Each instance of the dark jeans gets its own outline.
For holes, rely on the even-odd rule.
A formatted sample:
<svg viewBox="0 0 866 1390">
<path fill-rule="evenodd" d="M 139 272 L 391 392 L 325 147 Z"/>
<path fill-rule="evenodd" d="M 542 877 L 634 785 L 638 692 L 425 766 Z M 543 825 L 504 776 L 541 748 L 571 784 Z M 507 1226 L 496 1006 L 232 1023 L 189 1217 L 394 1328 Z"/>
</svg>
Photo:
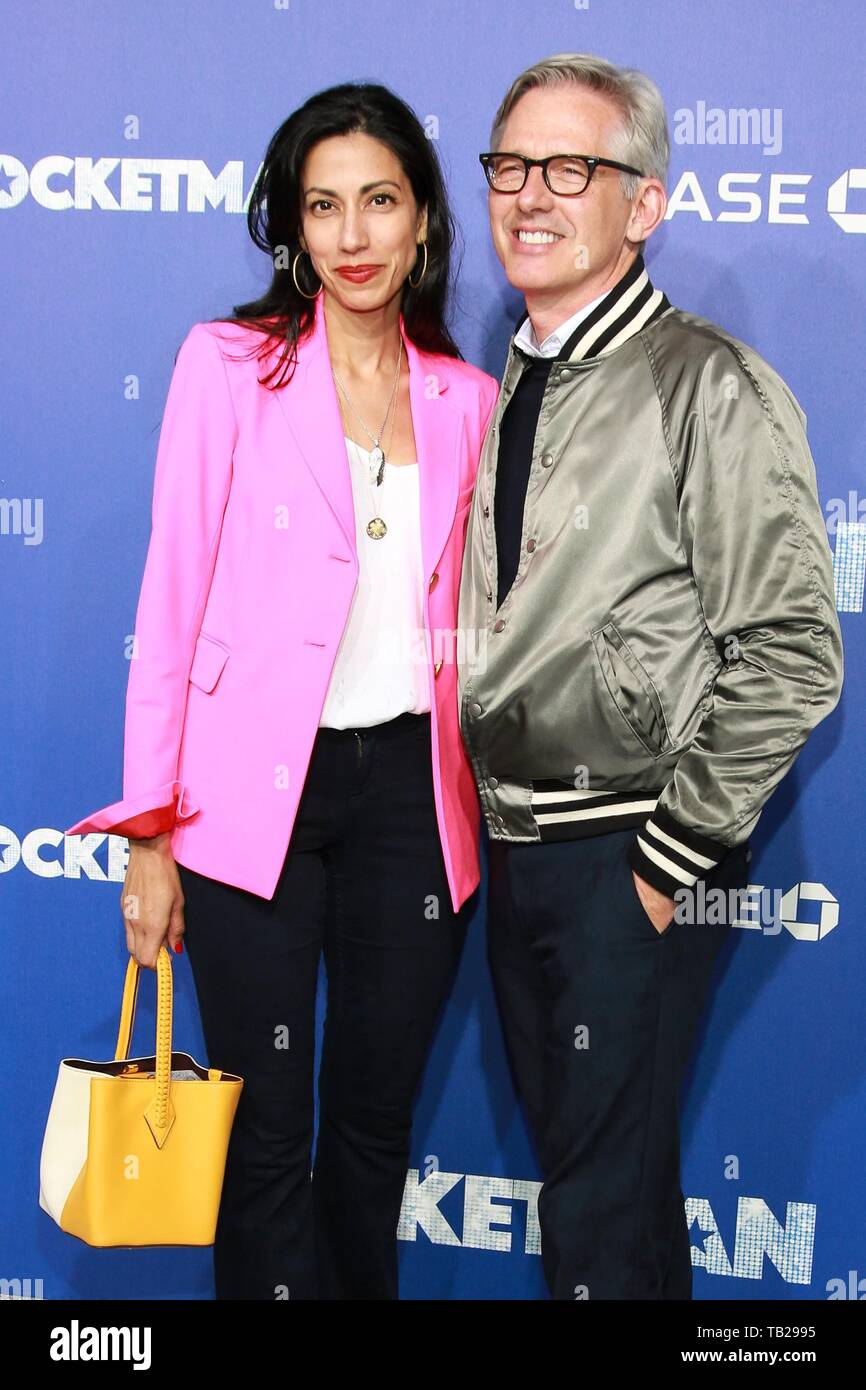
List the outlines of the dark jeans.
<svg viewBox="0 0 866 1390">
<path fill-rule="evenodd" d="M 691 1299 L 692 1285 L 690 1244 L 680 1183 L 679 1093 L 719 950 L 730 937 L 730 925 L 676 921 L 659 933 L 640 903 L 625 854 L 633 829 L 573 841 L 525 844 L 491 841 L 489 855 L 488 954 L 510 1063 L 536 1145 L 544 1179 L 538 1206 L 545 1279 L 555 1299 Z M 749 883 L 747 845 L 741 845 L 707 876 L 706 887 L 743 888 Z"/>
<path fill-rule="evenodd" d="M 271 901 L 178 866 L 185 900 L 185 946 L 189 953 L 209 1063 L 243 1076 L 244 1085 L 230 1141 L 214 1251 L 216 1297 L 244 1299 L 392 1299 L 398 1297 L 397 1228 L 408 1165 L 413 1102 L 442 1005 L 452 983 L 476 893 L 453 914 L 434 806 L 429 715 L 405 715 L 369 730 L 319 730 L 285 863 Z M 318 1081 L 319 1125 L 312 1182 L 316 977 L 323 950 L 327 974 L 327 1008 Z"/>
</svg>

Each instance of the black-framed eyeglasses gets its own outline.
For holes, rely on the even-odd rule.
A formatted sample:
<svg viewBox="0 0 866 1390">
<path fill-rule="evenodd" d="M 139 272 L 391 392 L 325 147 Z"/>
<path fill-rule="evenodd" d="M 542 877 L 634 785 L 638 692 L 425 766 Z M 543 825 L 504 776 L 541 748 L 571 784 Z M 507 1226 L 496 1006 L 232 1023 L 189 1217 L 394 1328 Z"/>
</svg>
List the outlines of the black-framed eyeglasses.
<svg viewBox="0 0 866 1390">
<path fill-rule="evenodd" d="M 518 192 L 525 186 L 530 167 L 537 166 L 541 168 L 545 184 L 552 193 L 564 196 L 577 196 L 586 190 L 597 167 L 602 165 L 643 178 L 642 172 L 632 166 L 602 157 L 581 155 L 557 154 L 541 159 L 532 159 L 517 153 L 496 151 L 481 153 L 479 158 L 491 189 L 496 192 L 510 194 Z"/>
</svg>

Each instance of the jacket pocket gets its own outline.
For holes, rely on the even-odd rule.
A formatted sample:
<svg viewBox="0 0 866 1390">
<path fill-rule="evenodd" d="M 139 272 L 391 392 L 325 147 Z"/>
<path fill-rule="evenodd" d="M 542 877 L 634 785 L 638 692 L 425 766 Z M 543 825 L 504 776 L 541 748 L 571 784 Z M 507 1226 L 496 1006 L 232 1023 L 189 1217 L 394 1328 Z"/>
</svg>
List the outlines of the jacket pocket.
<svg viewBox="0 0 866 1390">
<path fill-rule="evenodd" d="M 655 686 L 642 664 L 630 649 L 612 621 L 591 633 L 596 658 L 609 693 L 631 731 L 653 758 L 657 758 L 671 750 L 672 746 L 661 701 Z"/>
<path fill-rule="evenodd" d="M 197 640 L 189 678 L 189 682 L 208 694 L 214 689 L 229 655 L 229 649 L 220 641 L 200 632 Z"/>
</svg>

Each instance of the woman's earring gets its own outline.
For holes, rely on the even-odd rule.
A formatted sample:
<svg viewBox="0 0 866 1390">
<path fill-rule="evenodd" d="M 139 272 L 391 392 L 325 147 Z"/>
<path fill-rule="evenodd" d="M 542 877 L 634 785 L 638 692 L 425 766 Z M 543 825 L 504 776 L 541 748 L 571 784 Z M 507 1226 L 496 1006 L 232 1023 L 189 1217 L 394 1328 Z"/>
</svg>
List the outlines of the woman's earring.
<svg viewBox="0 0 866 1390">
<path fill-rule="evenodd" d="M 417 288 L 421 283 L 427 271 L 428 259 L 427 243 L 425 241 L 420 244 L 423 250 L 424 256 L 424 261 L 423 268 L 420 275 L 416 281 L 412 281 L 411 274 L 408 278 L 409 285 L 413 288 Z"/>
<path fill-rule="evenodd" d="M 303 291 L 298 282 L 297 275 L 297 263 L 303 254 L 307 254 L 304 249 L 301 249 L 294 258 L 292 266 L 292 275 L 294 284 L 296 289 L 301 296 L 308 299 L 316 299 L 322 288 L 321 282 L 318 290 L 312 294 Z"/>
</svg>

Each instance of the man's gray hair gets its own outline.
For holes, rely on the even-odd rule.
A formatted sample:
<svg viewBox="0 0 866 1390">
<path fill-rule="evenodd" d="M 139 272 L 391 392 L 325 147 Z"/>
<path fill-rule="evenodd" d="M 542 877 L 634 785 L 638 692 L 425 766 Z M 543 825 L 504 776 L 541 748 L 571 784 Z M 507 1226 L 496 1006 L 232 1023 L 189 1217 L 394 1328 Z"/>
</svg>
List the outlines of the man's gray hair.
<svg viewBox="0 0 866 1390">
<path fill-rule="evenodd" d="M 510 112 L 524 94 L 537 87 L 550 87 L 568 82 L 580 85 L 609 97 L 619 108 L 622 118 L 612 137 L 612 148 L 602 151 L 565 150 L 561 153 L 602 154 L 640 169 L 644 175 L 656 177 L 666 186 L 670 148 L 664 100 L 656 84 L 639 69 L 618 67 L 596 55 L 581 53 L 562 53 L 543 60 L 529 67 L 514 80 L 502 101 L 493 122 L 490 148 L 495 151 Z M 623 194 L 631 200 L 639 186 L 637 176 L 621 173 Z"/>
</svg>

